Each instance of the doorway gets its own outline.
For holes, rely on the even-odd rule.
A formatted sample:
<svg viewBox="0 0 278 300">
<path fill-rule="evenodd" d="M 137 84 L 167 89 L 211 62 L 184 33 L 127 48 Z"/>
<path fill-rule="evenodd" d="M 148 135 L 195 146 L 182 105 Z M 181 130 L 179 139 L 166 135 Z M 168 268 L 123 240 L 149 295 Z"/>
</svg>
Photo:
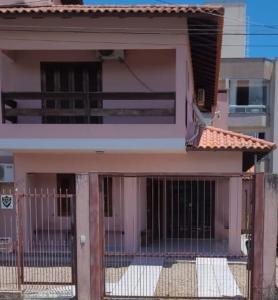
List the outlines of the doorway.
<svg viewBox="0 0 278 300">
<path fill-rule="evenodd" d="M 215 214 L 215 181 L 211 180 L 193 180 L 163 179 L 164 180 L 149 178 L 147 181 L 147 230 L 153 241 L 158 241 L 162 239 L 213 239 L 215 234 L 214 226 Z"/>
</svg>

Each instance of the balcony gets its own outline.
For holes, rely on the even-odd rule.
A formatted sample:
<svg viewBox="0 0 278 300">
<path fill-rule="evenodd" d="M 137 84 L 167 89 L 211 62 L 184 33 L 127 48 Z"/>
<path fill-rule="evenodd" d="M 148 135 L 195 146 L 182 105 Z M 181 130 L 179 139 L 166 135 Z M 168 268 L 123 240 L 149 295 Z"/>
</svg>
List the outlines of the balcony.
<svg viewBox="0 0 278 300">
<path fill-rule="evenodd" d="M 176 107 L 176 92 L 90 92 L 86 93 L 80 92 L 2 92 L 2 126 L 0 126 L 0 147 L 4 150 L 26 150 L 35 151 L 39 150 L 62 151 L 165 151 L 184 152 L 185 138 L 184 120 Z"/>
<path fill-rule="evenodd" d="M 231 105 L 230 104 L 229 109 L 230 114 L 265 114 L 266 112 L 266 106 L 264 105 Z"/>
<path fill-rule="evenodd" d="M 229 114 L 228 125 L 230 129 L 241 130 L 255 130 L 253 129 L 260 130 L 264 129 L 267 125 L 267 110 L 265 105 L 230 105 L 229 108 Z"/>
<path fill-rule="evenodd" d="M 132 92 L 90 92 L 88 93 L 78 92 L 6 92 L 2 94 L 2 119 L 3 123 L 30 124 L 175 124 L 175 92 Z"/>
</svg>

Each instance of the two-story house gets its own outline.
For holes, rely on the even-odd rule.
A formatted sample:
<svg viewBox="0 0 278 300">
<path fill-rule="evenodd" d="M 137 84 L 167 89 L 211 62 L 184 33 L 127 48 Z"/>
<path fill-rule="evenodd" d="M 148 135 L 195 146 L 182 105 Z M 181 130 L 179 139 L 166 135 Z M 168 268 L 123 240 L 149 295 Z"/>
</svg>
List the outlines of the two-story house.
<svg viewBox="0 0 278 300">
<path fill-rule="evenodd" d="M 210 126 L 203 113 L 213 119 L 218 106 L 226 100 L 225 91 L 218 91 L 223 21 L 223 8 L 219 6 L 162 5 L 156 6 L 110 6 L 56 5 L 46 6 L 0 7 L 0 35 L 1 65 L 0 72 L 1 102 L 0 149 L 12 153 L 15 172 L 15 205 L 13 209 L 1 209 L 0 236 L 7 238 L 9 232 L 16 249 L 7 256 L 17 253 L 21 263 L 18 279 L 23 287 L 43 286 L 68 285 L 70 291 L 85 300 L 90 292 L 98 297 L 187 297 L 210 298 L 247 296 L 249 283 L 245 235 L 241 232 L 242 186 L 243 173 L 254 164 L 254 157 L 262 157 L 274 149 L 274 143 Z M 205 267 L 219 260 L 203 261 L 200 257 L 221 257 L 221 269 L 227 276 L 228 287 L 208 292 Z M 142 280 L 138 261 L 144 260 L 150 270 Z M 192 278 L 189 284 L 192 288 L 174 278 Z M 165 280 L 173 286 L 165 290 Z M 178 265 L 182 272 L 172 271 Z M 218 279 L 213 277 L 212 282 L 215 287 Z M 237 262 L 231 266 L 231 256 Z M 72 288 L 77 282 L 77 292 Z M 16 219 L 19 225 L 12 227 Z M 158 258 L 155 263 L 149 257 Z M 144 286 L 140 290 L 138 282 Z"/>
</svg>

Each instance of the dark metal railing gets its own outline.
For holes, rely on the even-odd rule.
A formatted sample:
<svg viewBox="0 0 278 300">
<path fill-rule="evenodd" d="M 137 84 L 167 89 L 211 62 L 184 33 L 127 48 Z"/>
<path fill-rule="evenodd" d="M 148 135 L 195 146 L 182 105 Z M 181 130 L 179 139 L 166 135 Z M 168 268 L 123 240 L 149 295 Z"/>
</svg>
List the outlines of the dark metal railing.
<svg viewBox="0 0 278 300">
<path fill-rule="evenodd" d="M 141 119 L 138 123 L 147 123 L 149 122 L 148 117 L 155 117 L 157 122 L 151 119 L 151 123 L 175 123 L 175 92 L 89 92 L 85 93 L 81 92 L 2 92 L 2 115 L 3 123 L 11 122 L 12 123 L 46 123 L 75 124 L 79 123 L 84 124 L 105 123 L 104 117 L 117 117 L 117 121 L 109 119 L 108 123 L 126 124 L 127 123 L 137 123 L 136 119 Z M 142 122 L 142 117 L 147 118 L 146 122 Z M 132 117 L 132 122 L 127 118 Z M 163 121 L 158 119 L 163 116 Z M 169 117 L 169 119 L 165 121 L 165 117 Z"/>
</svg>

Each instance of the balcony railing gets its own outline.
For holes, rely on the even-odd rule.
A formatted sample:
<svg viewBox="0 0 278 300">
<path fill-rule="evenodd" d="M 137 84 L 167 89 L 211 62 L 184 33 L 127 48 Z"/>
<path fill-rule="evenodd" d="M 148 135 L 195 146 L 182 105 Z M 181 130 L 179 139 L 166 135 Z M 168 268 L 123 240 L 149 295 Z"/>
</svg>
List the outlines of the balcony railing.
<svg viewBox="0 0 278 300">
<path fill-rule="evenodd" d="M 248 114 L 262 114 L 266 113 L 266 106 L 264 105 L 230 105 L 229 108 L 229 112 L 231 113 Z"/>
<path fill-rule="evenodd" d="M 2 105 L 3 123 L 40 124 L 115 124 L 146 124 L 175 123 L 175 116 L 176 112 L 175 105 L 175 92 L 90 92 L 86 93 L 78 92 L 2 92 Z"/>
</svg>

